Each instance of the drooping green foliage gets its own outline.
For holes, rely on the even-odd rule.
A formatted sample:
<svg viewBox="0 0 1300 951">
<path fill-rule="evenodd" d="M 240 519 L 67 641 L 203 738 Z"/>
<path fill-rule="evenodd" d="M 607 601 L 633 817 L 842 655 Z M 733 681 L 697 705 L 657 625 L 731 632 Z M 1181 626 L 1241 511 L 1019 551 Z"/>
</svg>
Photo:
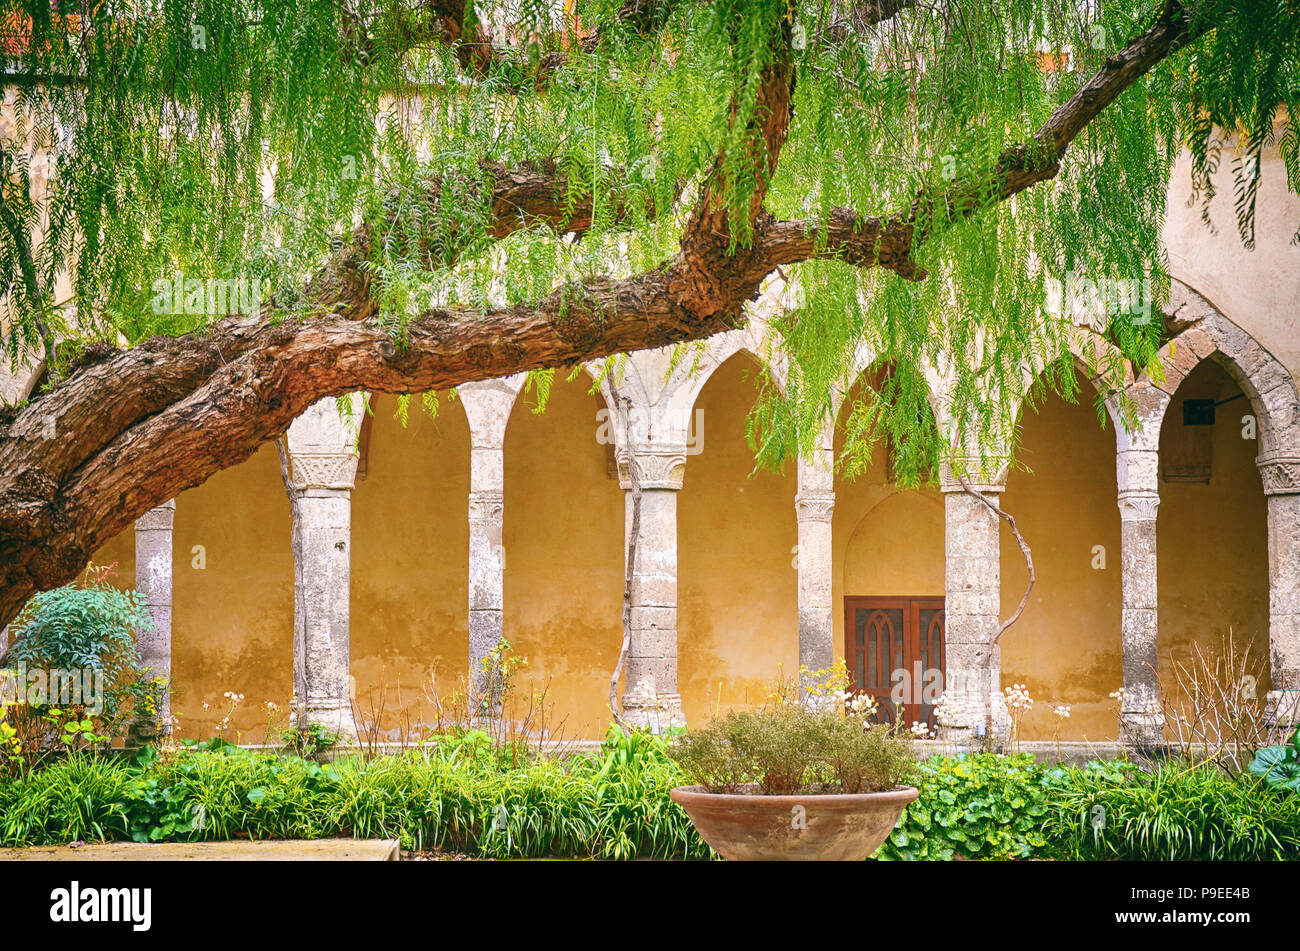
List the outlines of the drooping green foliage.
<svg viewBox="0 0 1300 951">
<path fill-rule="evenodd" d="M 1157 301 L 1168 283 L 1158 237 L 1173 156 L 1188 147 L 1197 197 L 1208 205 L 1221 153 L 1238 140 L 1246 157 L 1234 166 L 1240 237 L 1251 244 L 1262 149 L 1277 142 L 1291 190 L 1300 192 L 1300 9 L 1286 0 L 1191 0 L 1174 9 L 1189 22 L 1190 42 L 1109 105 L 1072 145 L 1055 180 L 997 203 L 997 156 L 1023 142 L 1113 54 L 1162 15 L 1159 0 L 1006 0 L 910 5 L 876 25 L 844 0 L 724 0 L 651 3 L 644 23 L 621 18 L 624 0 L 579 0 L 565 16 L 552 2 L 470 3 L 466 26 L 498 40 L 498 55 L 479 61 L 470 42 L 447 43 L 434 5 L 401 0 L 133 0 L 88 4 L 3 0 L 4 62 L 15 86 L 13 134 L 3 140 L 0 260 L 15 318 L 4 324 L 3 343 L 13 364 L 65 337 L 68 357 L 84 342 L 180 333 L 270 302 L 273 320 L 310 315 L 302 290 L 313 272 L 362 224 L 373 230 L 369 262 L 381 317 L 398 339 L 407 320 L 433 306 L 484 308 L 527 301 L 598 274 L 634 275 L 670 258 L 704 178 L 722 154 L 723 200 L 739 211 L 762 182 L 743 145 L 763 70 L 788 44 L 796 75 L 794 121 L 765 200 L 771 214 L 825 224 L 835 205 L 884 216 L 967 181 L 988 205 L 974 215 L 930 220 L 916 260 L 930 275 L 920 282 L 823 259 L 785 269 L 798 286 L 797 305 L 775 321 L 790 368 L 787 388 L 764 387 L 750 432 L 761 461 L 774 464 L 812 443 L 860 346 L 890 371 L 856 418 L 848 458 L 887 433 L 901 477 L 917 477 L 960 431 L 1013 447 L 1012 415 L 1036 376 L 1072 398 L 1075 384 L 1065 337 L 1072 320 L 1052 303 L 1051 282 L 1146 282 L 1148 307 L 1112 306 L 1096 328 L 1141 368 L 1150 364 L 1162 334 Z M 591 223 L 580 241 L 528 227 L 496 242 L 489 233 L 491 185 L 502 169 L 523 164 L 561 171 L 560 199 L 570 210 L 591 199 Z M 940 376 L 950 397 L 937 421 L 926 401 Z M 733 243 L 749 240 L 748 216 L 734 215 Z M 44 237 L 26 257 L 18 234 L 36 230 Z M 60 300 L 60 274 L 71 275 L 71 296 Z"/>
</svg>

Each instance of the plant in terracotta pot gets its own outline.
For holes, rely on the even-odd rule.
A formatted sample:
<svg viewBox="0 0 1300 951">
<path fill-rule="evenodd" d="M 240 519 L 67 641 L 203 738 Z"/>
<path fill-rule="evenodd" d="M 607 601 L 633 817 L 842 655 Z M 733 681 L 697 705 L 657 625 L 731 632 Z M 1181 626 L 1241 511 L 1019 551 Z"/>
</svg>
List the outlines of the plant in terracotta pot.
<svg viewBox="0 0 1300 951">
<path fill-rule="evenodd" d="M 817 710 L 785 701 L 751 712 L 729 712 L 702 729 L 689 731 L 676 739 L 668 753 L 696 784 L 672 789 L 671 798 L 683 807 L 706 842 L 724 858 L 735 860 L 863 860 L 879 848 L 918 791 L 901 783 L 913 764 L 910 738 L 894 728 L 870 722 L 867 716 L 845 708 Z"/>
</svg>

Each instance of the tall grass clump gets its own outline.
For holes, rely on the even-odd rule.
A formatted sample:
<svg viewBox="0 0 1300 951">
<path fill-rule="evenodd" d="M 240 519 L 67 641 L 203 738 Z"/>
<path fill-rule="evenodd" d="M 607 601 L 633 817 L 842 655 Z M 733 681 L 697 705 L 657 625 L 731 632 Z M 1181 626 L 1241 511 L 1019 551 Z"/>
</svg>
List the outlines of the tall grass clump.
<svg viewBox="0 0 1300 951">
<path fill-rule="evenodd" d="M 1119 762 L 1058 769 L 1052 772 L 1057 807 L 1048 814 L 1045 832 L 1062 857 L 1082 859 L 1241 861 L 1300 859 L 1300 798 L 1288 791 L 1275 789 L 1251 775 L 1231 776 L 1211 767 L 1166 763 L 1147 773 L 1130 764 Z"/>
</svg>

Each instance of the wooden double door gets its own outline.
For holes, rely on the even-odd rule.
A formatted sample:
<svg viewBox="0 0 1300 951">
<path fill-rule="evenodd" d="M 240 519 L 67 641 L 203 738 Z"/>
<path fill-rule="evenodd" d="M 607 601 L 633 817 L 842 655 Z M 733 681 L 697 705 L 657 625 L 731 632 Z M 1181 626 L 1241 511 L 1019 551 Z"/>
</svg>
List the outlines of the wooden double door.
<svg viewBox="0 0 1300 951">
<path fill-rule="evenodd" d="M 905 728 L 917 722 L 934 726 L 934 702 L 943 691 L 945 671 L 944 598 L 886 597 L 845 597 L 845 654 L 852 690 L 872 695 L 878 703 L 877 720 L 891 724 L 901 716 Z"/>
</svg>

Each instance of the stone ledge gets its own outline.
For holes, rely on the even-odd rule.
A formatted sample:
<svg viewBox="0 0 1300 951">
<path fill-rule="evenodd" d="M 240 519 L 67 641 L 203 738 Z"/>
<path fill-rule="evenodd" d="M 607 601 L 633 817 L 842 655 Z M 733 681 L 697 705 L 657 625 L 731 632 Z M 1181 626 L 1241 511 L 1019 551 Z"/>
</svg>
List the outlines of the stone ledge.
<svg viewBox="0 0 1300 951">
<path fill-rule="evenodd" d="M 317 840 L 238 840 L 184 843 L 177 842 L 157 843 L 118 842 L 114 843 L 89 843 L 77 846 L 40 846 L 0 849 L 0 861 L 169 861 L 182 860 L 207 861 L 398 861 L 401 855 L 398 839 L 368 840 L 332 838 Z"/>
</svg>

